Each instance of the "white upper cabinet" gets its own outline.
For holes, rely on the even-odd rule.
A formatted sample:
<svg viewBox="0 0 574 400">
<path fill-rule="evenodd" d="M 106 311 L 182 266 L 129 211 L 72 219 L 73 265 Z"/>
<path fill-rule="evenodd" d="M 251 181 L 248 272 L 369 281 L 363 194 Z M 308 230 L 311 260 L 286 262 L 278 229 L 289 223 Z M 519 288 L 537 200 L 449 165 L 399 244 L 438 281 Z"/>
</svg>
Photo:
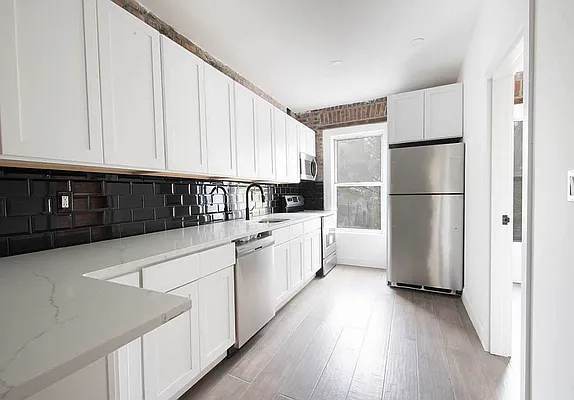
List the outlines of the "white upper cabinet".
<svg viewBox="0 0 574 400">
<path fill-rule="evenodd" d="M 55 2 L 40 0 L 16 1 L 0 1 L 0 48 L 2 52 L 0 64 L 0 113 L 1 151 L 2 155 L 73 162 L 102 163 L 103 159 L 97 38 L 97 21 L 96 0 L 63 0 Z"/>
<path fill-rule="evenodd" d="M 315 133 L 312 129 L 308 128 L 307 127 L 306 139 L 307 143 L 306 146 L 307 154 L 308 154 L 314 157 L 316 156 L 316 150 Z"/>
<path fill-rule="evenodd" d="M 165 168 L 163 115 L 160 44 L 160 33 L 109 0 L 98 0 L 98 19 L 100 55 L 100 63 L 104 142 L 104 160 L 106 164 L 120 166 L 161 170 Z"/>
<path fill-rule="evenodd" d="M 299 152 L 308 154 L 307 153 L 307 133 L 306 126 L 298 122 L 297 123 L 297 128 L 299 147 Z"/>
<path fill-rule="evenodd" d="M 229 77 L 209 65 L 205 64 L 204 68 L 206 117 L 208 160 L 209 166 L 208 170 L 210 174 L 232 177 L 237 175 L 236 156 L 236 145 L 234 121 L 234 83 Z"/>
<path fill-rule="evenodd" d="M 425 139 L 428 140 L 462 137 L 463 133 L 463 85 L 459 83 L 425 90 Z"/>
<path fill-rule="evenodd" d="M 274 111 L 274 130 L 275 148 L 276 170 L 276 180 L 282 182 L 288 181 L 288 154 L 286 134 L 287 132 L 287 115 L 279 109 L 275 108 Z"/>
<path fill-rule="evenodd" d="M 286 135 L 287 157 L 287 181 L 298 183 L 300 179 L 299 162 L 300 164 L 299 145 L 299 138 L 297 128 L 298 121 L 288 116 L 286 118 Z"/>
<path fill-rule="evenodd" d="M 390 143 L 401 143 L 415 141 L 419 141 L 424 139 L 424 91 L 418 91 L 397 95 L 389 96 L 388 101 L 389 142 Z"/>
<path fill-rule="evenodd" d="M 259 179 L 271 180 L 275 180 L 275 151 L 273 129 L 273 121 L 274 107 L 269 103 L 261 98 L 257 97 L 257 102 L 256 123 L 258 147 L 257 160 L 258 158 Z"/>
<path fill-rule="evenodd" d="M 207 145 L 204 112 L 203 61 L 187 50 L 164 36 L 161 36 L 164 113 L 166 144 L 166 152 L 167 170 L 172 171 L 178 171 L 190 173 L 208 173 L 207 154 Z"/>
<path fill-rule="evenodd" d="M 237 159 L 237 175 L 242 178 L 257 178 L 258 174 L 257 152 L 258 150 L 257 144 L 256 119 L 256 95 L 252 92 L 235 81 L 234 87 L 235 89 L 235 117 L 236 137 Z"/>
</svg>

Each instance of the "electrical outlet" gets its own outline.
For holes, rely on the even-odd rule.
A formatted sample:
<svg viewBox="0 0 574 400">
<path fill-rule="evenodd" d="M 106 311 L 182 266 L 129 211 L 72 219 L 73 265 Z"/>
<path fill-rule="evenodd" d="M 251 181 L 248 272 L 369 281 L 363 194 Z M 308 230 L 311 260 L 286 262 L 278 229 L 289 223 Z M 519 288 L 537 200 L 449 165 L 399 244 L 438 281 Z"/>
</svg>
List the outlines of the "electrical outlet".
<svg viewBox="0 0 574 400">
<path fill-rule="evenodd" d="M 568 170 L 568 186 L 567 201 L 570 202 L 574 202 L 574 170 L 570 170 L 569 172 Z"/>
<path fill-rule="evenodd" d="M 60 192 L 58 193 L 57 194 L 57 209 L 59 212 L 66 211 L 70 211 L 72 207 L 72 193 L 68 192 Z"/>
</svg>

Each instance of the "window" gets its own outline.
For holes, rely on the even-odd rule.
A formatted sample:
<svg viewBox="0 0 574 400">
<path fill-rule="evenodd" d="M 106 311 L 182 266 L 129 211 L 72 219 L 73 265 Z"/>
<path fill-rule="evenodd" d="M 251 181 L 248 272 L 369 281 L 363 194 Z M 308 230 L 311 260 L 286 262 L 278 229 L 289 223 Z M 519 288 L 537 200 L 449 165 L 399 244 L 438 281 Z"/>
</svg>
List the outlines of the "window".
<svg viewBox="0 0 574 400">
<path fill-rule="evenodd" d="M 381 134 L 367 136 L 341 139 L 335 138 L 334 143 L 334 149 L 335 155 L 334 160 L 335 182 L 334 186 L 337 211 L 337 228 L 376 230 L 382 230 L 382 178 L 383 174 L 382 167 L 382 139 Z"/>
</svg>

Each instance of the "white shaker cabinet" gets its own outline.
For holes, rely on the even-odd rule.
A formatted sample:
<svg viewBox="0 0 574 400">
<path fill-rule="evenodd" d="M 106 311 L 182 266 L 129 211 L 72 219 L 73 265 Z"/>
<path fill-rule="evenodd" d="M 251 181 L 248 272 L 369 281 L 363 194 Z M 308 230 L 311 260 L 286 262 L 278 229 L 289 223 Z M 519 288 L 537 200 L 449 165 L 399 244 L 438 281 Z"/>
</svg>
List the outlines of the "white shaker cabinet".
<svg viewBox="0 0 574 400">
<path fill-rule="evenodd" d="M 98 21 L 102 111 L 104 146 L 104 162 L 109 165 L 160 170 L 165 169 L 163 111 L 161 74 L 160 33 L 155 30 L 111 1 L 107 0 L 98 0 Z"/>
<path fill-rule="evenodd" d="M 276 180 L 280 182 L 284 182 L 288 181 L 288 160 L 287 137 L 286 138 L 287 130 L 287 115 L 282 111 L 276 108 L 274 110 L 274 132 L 275 148 L 276 170 Z"/>
<path fill-rule="evenodd" d="M 186 49 L 162 35 L 161 40 L 164 113 L 166 144 L 166 162 L 168 170 L 189 173 L 208 173 L 206 131 L 204 113 L 203 61 Z"/>
<path fill-rule="evenodd" d="M 286 135 L 287 157 L 287 181 L 296 183 L 300 182 L 300 165 L 299 142 L 299 137 L 297 127 L 298 122 L 290 116 L 286 116 Z"/>
<path fill-rule="evenodd" d="M 290 280 L 290 285 L 292 290 L 297 288 L 302 285 L 303 279 L 303 274 L 304 238 L 305 237 L 301 236 L 289 242 L 289 258 Z"/>
<path fill-rule="evenodd" d="M 432 140 L 463 137 L 463 85 L 459 83 L 425 90 L 424 92 L 425 100 L 425 140 Z"/>
<path fill-rule="evenodd" d="M 103 162 L 98 51 L 96 0 L 63 0 L 55 2 L 40 0 L 17 1 L 7 0 L 0 2 L 0 47 L 2 51 L 0 66 L 0 110 L 1 152 L 3 156 L 99 164 Z"/>
<path fill-rule="evenodd" d="M 230 177 L 236 176 L 237 172 L 236 159 L 236 143 L 234 122 L 234 83 L 230 78 L 208 64 L 204 64 L 205 99 L 208 165 L 208 169 L 210 174 L 220 175 Z"/>
<path fill-rule="evenodd" d="M 297 126 L 299 145 L 299 151 L 307 154 L 312 156 L 316 156 L 315 135 L 314 131 L 308 127 L 298 122 L 297 121 Z"/>
<path fill-rule="evenodd" d="M 290 284 L 290 275 L 289 252 L 290 243 L 283 243 L 283 244 L 275 246 L 274 269 L 274 281 L 276 297 L 276 304 L 280 304 L 289 296 L 291 287 Z"/>
<path fill-rule="evenodd" d="M 307 141 L 306 148 L 307 154 L 312 155 L 310 156 L 316 157 L 316 150 L 315 133 L 312 129 L 308 128 L 307 127 L 306 140 Z"/>
<path fill-rule="evenodd" d="M 311 234 L 312 242 L 312 272 L 315 273 L 322 267 L 322 242 L 321 229 L 315 231 Z"/>
<path fill-rule="evenodd" d="M 207 276 L 199 280 L 199 300 L 200 348 L 200 357 L 201 369 L 205 369 L 230 348 L 235 342 L 235 309 L 234 286 L 234 267 L 232 266 Z"/>
<path fill-rule="evenodd" d="M 252 92 L 235 81 L 234 87 L 235 93 L 235 118 L 236 138 L 237 160 L 237 175 L 241 178 L 257 178 L 258 174 L 257 152 L 258 148 L 256 129 L 256 95 Z"/>
<path fill-rule="evenodd" d="M 314 272 L 313 269 L 313 254 L 312 235 L 311 233 L 304 235 L 303 242 L 303 254 L 302 259 L 303 279 L 305 280 L 312 276 Z"/>
<path fill-rule="evenodd" d="M 192 308 L 188 311 L 143 336 L 144 352 L 145 400 L 166 400 L 171 399 L 178 393 L 187 389 L 188 385 L 200 372 L 199 337 L 199 315 L 198 306 L 199 300 L 198 282 L 194 282 L 166 293 L 191 298 Z"/>
<path fill-rule="evenodd" d="M 388 101 L 389 143 L 391 144 L 415 141 L 420 141 L 424 139 L 424 91 L 413 92 L 389 96 Z"/>
<path fill-rule="evenodd" d="M 259 171 L 258 175 L 259 179 L 270 180 L 274 180 L 276 175 L 275 166 L 275 146 L 273 130 L 273 120 L 274 108 L 271 104 L 259 97 L 257 97 L 257 111 L 256 115 L 257 119 L 257 131 L 258 151 L 257 155 Z"/>
</svg>

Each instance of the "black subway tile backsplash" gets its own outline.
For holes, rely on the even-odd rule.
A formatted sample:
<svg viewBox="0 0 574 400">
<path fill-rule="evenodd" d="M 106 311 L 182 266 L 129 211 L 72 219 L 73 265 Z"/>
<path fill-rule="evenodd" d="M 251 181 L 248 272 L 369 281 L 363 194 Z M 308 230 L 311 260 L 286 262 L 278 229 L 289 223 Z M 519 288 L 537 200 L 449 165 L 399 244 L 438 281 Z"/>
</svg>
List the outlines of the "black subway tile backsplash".
<svg viewBox="0 0 574 400">
<path fill-rule="evenodd" d="M 132 210 L 133 217 L 133 221 L 144 221 L 153 220 L 154 218 L 154 213 L 153 209 L 149 208 L 144 209 L 144 208 L 140 209 L 136 209 Z"/>
<path fill-rule="evenodd" d="M 29 233 L 30 227 L 29 228 L 30 222 L 29 217 L 12 217 L 10 218 L 3 218 L 0 222 L 0 236 L 5 235 L 15 235 Z"/>
<path fill-rule="evenodd" d="M 131 236 L 140 235 L 145 233 L 144 223 L 142 222 L 136 222 L 132 223 L 124 224 L 120 225 L 120 233 L 122 238 Z"/>
<path fill-rule="evenodd" d="M 154 194 L 154 190 L 153 183 L 139 183 L 135 182 L 137 183 L 132 183 L 132 194 L 135 195 L 152 195 Z"/>
<path fill-rule="evenodd" d="M 9 255 L 15 255 L 29 253 L 38 251 L 47 250 L 53 248 L 53 238 L 51 233 L 45 233 L 47 234 L 32 235 L 20 236 L 8 237 L 8 247 Z"/>
<path fill-rule="evenodd" d="M 54 246 L 57 248 L 90 243 L 91 239 L 90 230 L 88 229 L 74 229 L 76 230 L 60 231 L 54 233 Z"/>
<path fill-rule="evenodd" d="M 6 212 L 7 216 L 14 216 L 33 215 L 42 213 L 47 210 L 47 199 L 40 197 L 30 197 L 28 198 L 14 198 L 12 199 L 8 198 L 6 208 Z"/>
<path fill-rule="evenodd" d="M 110 195 L 129 195 L 130 193 L 130 182 L 105 182 L 105 194 Z"/>
<path fill-rule="evenodd" d="M 165 221 L 166 220 L 163 219 L 159 220 L 154 220 L 146 221 L 145 224 L 145 229 L 146 233 L 150 233 L 154 232 L 163 231 L 166 229 L 165 226 Z"/>
<path fill-rule="evenodd" d="M 14 180 L 4 179 L 0 181 L 0 197 L 4 197 L 27 196 L 29 193 L 29 187 L 28 182 L 30 181 L 24 180 Z"/>
</svg>

